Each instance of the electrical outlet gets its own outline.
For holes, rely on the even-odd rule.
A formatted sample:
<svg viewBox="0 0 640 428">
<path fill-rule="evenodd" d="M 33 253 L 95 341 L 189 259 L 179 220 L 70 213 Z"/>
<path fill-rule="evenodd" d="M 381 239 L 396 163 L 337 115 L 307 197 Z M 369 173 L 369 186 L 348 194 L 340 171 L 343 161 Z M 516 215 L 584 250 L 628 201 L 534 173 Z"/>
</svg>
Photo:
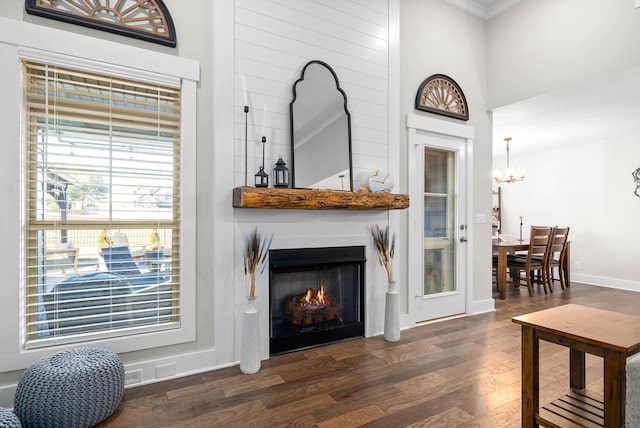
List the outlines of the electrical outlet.
<svg viewBox="0 0 640 428">
<path fill-rule="evenodd" d="M 176 375 L 177 368 L 176 367 L 176 363 L 167 363 L 169 364 L 165 364 L 156 366 L 155 370 L 156 378 L 160 378 L 172 376 Z"/>
<path fill-rule="evenodd" d="M 139 383 L 143 382 L 142 381 L 142 369 L 136 369 L 138 370 L 133 370 L 125 372 L 125 385 L 129 385 Z"/>
<path fill-rule="evenodd" d="M 580 270 L 581 268 L 581 261 L 575 261 L 574 265 L 576 270 Z"/>
</svg>

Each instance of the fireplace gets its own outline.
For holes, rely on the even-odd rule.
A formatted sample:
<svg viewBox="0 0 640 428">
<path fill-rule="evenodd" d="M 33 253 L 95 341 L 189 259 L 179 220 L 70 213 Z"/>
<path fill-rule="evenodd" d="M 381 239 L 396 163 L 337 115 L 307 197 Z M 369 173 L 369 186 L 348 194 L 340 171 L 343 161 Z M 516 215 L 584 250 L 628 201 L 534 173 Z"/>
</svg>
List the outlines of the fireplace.
<svg viewBox="0 0 640 428">
<path fill-rule="evenodd" d="M 269 255 L 270 355 L 308 348 L 343 340 L 364 336 L 364 265 L 365 261 L 364 246 L 350 246 L 348 247 L 334 247 L 270 250 Z"/>
</svg>

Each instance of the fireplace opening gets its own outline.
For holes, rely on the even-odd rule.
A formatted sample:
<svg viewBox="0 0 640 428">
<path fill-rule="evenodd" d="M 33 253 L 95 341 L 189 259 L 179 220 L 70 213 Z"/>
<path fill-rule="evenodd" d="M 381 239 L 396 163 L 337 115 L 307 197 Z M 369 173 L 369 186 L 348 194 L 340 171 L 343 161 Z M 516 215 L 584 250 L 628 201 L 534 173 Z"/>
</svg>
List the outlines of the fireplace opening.
<svg viewBox="0 0 640 428">
<path fill-rule="evenodd" d="M 274 355 L 364 336 L 364 265 L 365 261 L 364 246 L 270 250 L 269 256 L 270 355 Z"/>
</svg>

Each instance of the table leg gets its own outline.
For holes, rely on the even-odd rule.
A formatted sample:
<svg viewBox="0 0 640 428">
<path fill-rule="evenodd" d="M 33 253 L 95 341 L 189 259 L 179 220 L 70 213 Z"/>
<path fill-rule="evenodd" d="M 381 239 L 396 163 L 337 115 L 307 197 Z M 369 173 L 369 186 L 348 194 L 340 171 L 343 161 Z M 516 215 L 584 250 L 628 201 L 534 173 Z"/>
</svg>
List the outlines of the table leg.
<svg viewBox="0 0 640 428">
<path fill-rule="evenodd" d="M 586 388 L 585 361 L 585 353 L 583 352 L 572 349 L 570 349 L 570 388 L 576 390 L 581 390 Z"/>
<path fill-rule="evenodd" d="M 604 357 L 604 427 L 621 427 L 625 422 L 625 405 L 626 383 L 626 356 L 622 353 L 609 350 L 605 350 Z"/>
<path fill-rule="evenodd" d="M 507 278 L 506 280 L 507 262 L 507 258 L 508 250 L 505 248 L 499 248 L 498 251 L 497 279 L 497 284 L 499 292 L 500 299 L 504 300 L 506 297 L 506 286 Z"/>
<path fill-rule="evenodd" d="M 535 335 L 535 329 L 522 325 L 522 377 L 521 384 L 522 390 L 522 428 L 538 427 L 536 420 L 536 414 L 539 410 L 539 341 Z"/>
</svg>

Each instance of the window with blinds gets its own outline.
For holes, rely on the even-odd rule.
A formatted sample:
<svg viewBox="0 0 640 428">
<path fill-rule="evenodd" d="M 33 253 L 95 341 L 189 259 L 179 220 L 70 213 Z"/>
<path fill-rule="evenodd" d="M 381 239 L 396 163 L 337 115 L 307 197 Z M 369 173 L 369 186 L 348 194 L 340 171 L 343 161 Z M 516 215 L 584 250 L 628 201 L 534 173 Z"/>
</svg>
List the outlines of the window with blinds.
<svg viewBox="0 0 640 428">
<path fill-rule="evenodd" d="M 24 317 L 26 347 L 35 347 L 179 327 L 181 318 L 180 251 L 180 154 L 181 92 L 179 87 L 171 87 L 23 60 L 24 210 L 25 238 L 24 249 L 25 270 Z"/>
</svg>

